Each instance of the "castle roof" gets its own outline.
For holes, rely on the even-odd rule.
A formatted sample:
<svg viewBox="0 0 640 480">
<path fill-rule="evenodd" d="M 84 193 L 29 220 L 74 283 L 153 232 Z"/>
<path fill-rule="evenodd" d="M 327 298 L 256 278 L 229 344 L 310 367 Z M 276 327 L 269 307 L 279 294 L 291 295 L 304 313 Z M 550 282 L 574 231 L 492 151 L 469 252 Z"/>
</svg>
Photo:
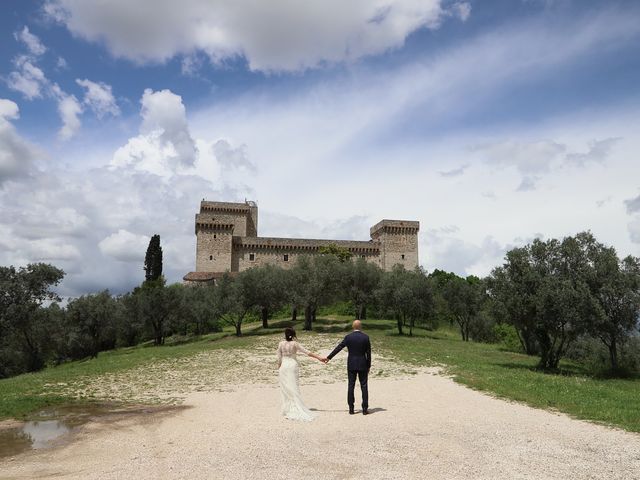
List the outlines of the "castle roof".
<svg viewBox="0 0 640 480">
<path fill-rule="evenodd" d="M 215 212 L 250 212 L 251 207 L 255 207 L 255 202 L 236 203 L 232 202 L 222 202 L 208 201 L 202 200 L 200 206 L 200 212 L 206 212 L 210 211 Z"/>
<path fill-rule="evenodd" d="M 382 231 L 398 233 L 417 233 L 419 230 L 419 221 L 397 220 L 383 219 L 372 227 L 370 229 L 370 233 L 373 237 L 373 235 Z"/>
<path fill-rule="evenodd" d="M 226 274 L 228 274 L 233 277 L 237 275 L 238 272 L 190 272 L 186 274 L 183 278 L 184 281 L 199 282 L 209 282 L 220 279 Z"/>
<path fill-rule="evenodd" d="M 358 252 L 363 253 L 367 252 L 376 253 L 380 251 L 380 243 L 373 241 L 361 241 L 339 240 L 317 239 L 284 238 L 272 237 L 241 237 L 233 236 L 233 243 L 235 248 L 279 249 L 292 250 L 304 250 L 313 251 L 323 247 L 334 245 L 345 248 L 354 253 Z"/>
</svg>

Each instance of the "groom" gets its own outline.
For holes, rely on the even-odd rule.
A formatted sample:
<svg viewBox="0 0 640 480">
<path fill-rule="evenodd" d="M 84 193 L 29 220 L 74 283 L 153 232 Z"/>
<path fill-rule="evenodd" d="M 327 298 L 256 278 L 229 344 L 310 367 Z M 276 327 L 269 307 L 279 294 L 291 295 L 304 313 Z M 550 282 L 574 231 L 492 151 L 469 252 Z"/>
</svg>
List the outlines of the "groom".
<svg viewBox="0 0 640 480">
<path fill-rule="evenodd" d="M 361 321 L 356 319 L 353 323 L 353 332 L 345 336 L 341 343 L 324 359 L 325 363 L 332 359 L 336 354 L 346 346 L 348 350 L 347 368 L 348 370 L 348 397 L 349 413 L 354 415 L 354 408 L 355 398 L 354 393 L 356 377 L 358 377 L 362 393 L 362 414 L 368 415 L 368 375 L 371 365 L 371 346 L 369 337 L 361 331 Z"/>
</svg>

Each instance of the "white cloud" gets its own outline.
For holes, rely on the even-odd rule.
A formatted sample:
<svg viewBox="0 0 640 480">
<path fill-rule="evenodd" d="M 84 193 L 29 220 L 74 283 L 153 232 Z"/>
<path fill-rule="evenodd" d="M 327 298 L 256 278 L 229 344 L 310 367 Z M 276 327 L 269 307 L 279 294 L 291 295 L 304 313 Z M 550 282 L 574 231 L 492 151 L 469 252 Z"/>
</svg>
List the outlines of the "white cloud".
<svg viewBox="0 0 640 480">
<path fill-rule="evenodd" d="M 583 153 L 570 153 L 566 156 L 566 160 L 570 163 L 580 167 L 582 167 L 591 162 L 600 163 L 604 163 L 611 153 L 613 147 L 622 139 L 618 138 L 608 138 L 601 140 L 594 140 L 589 143 L 587 151 Z"/>
<path fill-rule="evenodd" d="M 191 136 L 186 117 L 186 112 L 180 96 L 173 93 L 169 90 L 164 90 L 155 92 L 150 89 L 146 89 L 141 100 L 142 106 L 141 110 L 142 122 L 139 136 L 130 139 L 127 144 L 116 151 L 112 163 L 115 167 L 128 165 L 160 175 L 167 176 L 181 169 L 193 167 L 196 161 L 197 151 L 196 143 Z"/>
<path fill-rule="evenodd" d="M 43 88 L 47 86 L 48 82 L 42 70 L 33 64 L 31 59 L 27 56 L 22 55 L 15 58 L 13 62 L 16 69 L 15 71 L 10 72 L 6 81 L 9 88 L 23 94 L 26 98 L 30 100 L 41 97 Z"/>
<path fill-rule="evenodd" d="M 87 79 L 76 79 L 76 83 L 86 89 L 84 97 L 83 103 L 91 108 L 91 109 L 99 119 L 108 114 L 115 116 L 120 115 L 120 110 L 113 95 L 111 86 L 101 82 L 96 83 Z"/>
<path fill-rule="evenodd" d="M 101 252 L 116 259 L 116 260 L 126 262 L 143 261 L 145 253 L 149 240 L 148 236 L 134 234 L 124 229 L 119 229 L 117 232 L 112 234 L 100 241 L 98 245 Z"/>
<path fill-rule="evenodd" d="M 628 229 L 631 241 L 637 244 L 640 244 L 640 215 L 634 219 L 628 224 Z"/>
<path fill-rule="evenodd" d="M 498 168 L 514 167 L 523 175 L 531 175 L 547 173 L 551 170 L 551 165 L 561 159 L 566 150 L 566 147 L 553 141 L 545 140 L 525 143 L 518 141 L 510 140 L 503 142 L 476 146 L 471 150 L 481 153 L 488 163 Z"/>
<path fill-rule="evenodd" d="M 18 105 L 14 102 L 10 100 L 6 99 L 0 99 L 0 121 L 14 120 L 19 118 L 19 109 Z"/>
<path fill-rule="evenodd" d="M 30 171 L 32 164 L 38 155 L 36 149 L 19 135 L 16 131 L 11 121 L 19 118 L 19 110 L 18 106 L 15 102 L 5 99 L 0 99 L 0 185 L 7 180 L 14 179 L 24 176 Z"/>
<path fill-rule="evenodd" d="M 238 169 L 248 171 L 255 171 L 256 168 L 254 164 L 249 160 L 246 145 L 242 145 L 238 147 L 234 148 L 227 140 L 221 139 L 214 144 L 212 148 L 216 158 L 222 167 L 228 169 Z"/>
<path fill-rule="evenodd" d="M 533 176 L 525 176 L 516 190 L 522 192 L 532 191 L 536 189 L 536 185 L 539 180 L 539 177 Z"/>
<path fill-rule="evenodd" d="M 467 20 L 471 13 L 471 7 L 470 3 L 466 2 L 456 2 L 451 8 L 451 13 L 459 17 L 463 22 Z"/>
<path fill-rule="evenodd" d="M 63 242 L 59 239 L 39 239 L 28 242 L 27 247 L 29 257 L 36 261 L 80 261 L 82 256 L 78 248 L 74 246 Z"/>
<path fill-rule="evenodd" d="M 37 56 L 41 55 L 46 52 L 46 47 L 42 44 L 38 37 L 30 32 L 27 26 L 24 26 L 23 30 L 14 34 L 16 40 L 22 41 L 27 47 L 32 54 Z"/>
<path fill-rule="evenodd" d="M 179 3 L 168 0 L 152 0 L 140 1 L 117 0 L 90 4 L 81 0 L 49 0 L 44 9 L 50 17 L 64 24 L 74 34 L 90 41 L 104 42 L 112 54 L 139 62 L 163 62 L 179 54 L 189 56 L 196 52 L 203 52 L 216 62 L 241 56 L 246 58 L 252 70 L 273 71 L 294 71 L 329 63 L 355 60 L 364 56 L 377 54 L 402 46 L 407 36 L 420 28 L 437 29 L 447 15 L 467 20 L 471 9 L 467 2 L 457 2 L 449 9 L 439 0 L 327 0 L 320 2 L 293 2 L 286 0 L 259 2 L 248 0 L 191 0 Z"/>
<path fill-rule="evenodd" d="M 83 113 L 82 106 L 76 97 L 65 92 L 55 83 L 50 82 L 42 70 L 33 63 L 33 58 L 22 54 L 14 59 L 14 66 L 18 69 L 10 73 L 7 79 L 8 87 L 22 93 L 26 99 L 31 100 L 45 96 L 56 100 L 58 112 L 63 124 L 59 132 L 60 139 L 67 140 L 76 134 L 82 124 L 78 116 Z"/>
<path fill-rule="evenodd" d="M 58 112 L 63 124 L 59 132 L 60 139 L 66 140 L 70 139 L 77 133 L 81 126 L 81 122 L 79 117 L 83 112 L 82 106 L 75 96 L 62 91 L 57 84 L 53 84 L 52 89 L 53 95 L 56 99 L 58 103 Z"/>
<path fill-rule="evenodd" d="M 640 195 L 638 195 L 638 196 L 624 201 L 627 211 L 629 214 L 640 213 Z"/>
<path fill-rule="evenodd" d="M 611 153 L 612 149 L 621 139 L 617 138 L 608 138 L 601 140 L 592 140 L 588 142 L 586 152 L 575 152 L 567 145 L 548 140 L 542 140 L 526 142 L 511 140 L 471 147 L 472 152 L 479 153 L 486 162 L 496 168 L 515 168 L 522 176 L 517 191 L 523 192 L 535 190 L 542 177 L 563 168 L 584 168 L 591 163 L 604 164 Z"/>
<path fill-rule="evenodd" d="M 59 56 L 56 62 L 56 67 L 59 69 L 66 69 L 68 68 L 68 64 L 66 60 L 63 57 Z"/>
<path fill-rule="evenodd" d="M 468 163 L 457 168 L 445 171 L 441 171 L 437 173 L 443 177 L 455 177 L 463 175 L 465 171 L 469 166 Z"/>
</svg>

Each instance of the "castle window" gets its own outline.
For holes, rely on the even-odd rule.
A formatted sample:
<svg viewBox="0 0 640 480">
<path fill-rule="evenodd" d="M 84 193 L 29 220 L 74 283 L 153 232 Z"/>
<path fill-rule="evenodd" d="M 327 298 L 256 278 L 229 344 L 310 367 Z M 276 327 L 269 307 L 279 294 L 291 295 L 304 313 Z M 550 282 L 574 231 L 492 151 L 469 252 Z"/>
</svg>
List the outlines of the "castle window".
<svg viewBox="0 0 640 480">
<path fill-rule="evenodd" d="M 365 255 L 361 255 L 361 258 L 365 259 L 367 257 Z"/>
<path fill-rule="evenodd" d="M 403 261 L 405 258 L 405 254 L 402 254 L 401 257 Z"/>
<path fill-rule="evenodd" d="M 289 260 L 289 256 L 288 254 L 284 254 L 283 258 L 284 262 L 288 262 Z"/>
<path fill-rule="evenodd" d="M 214 234 L 214 239 L 218 237 L 216 236 L 218 235 Z"/>
<path fill-rule="evenodd" d="M 213 260 L 213 256 L 211 255 L 210 254 L 209 260 Z"/>
<path fill-rule="evenodd" d="M 255 259 L 255 255 L 254 253 L 250 253 L 249 255 L 249 259 L 250 261 L 254 261 Z"/>
</svg>

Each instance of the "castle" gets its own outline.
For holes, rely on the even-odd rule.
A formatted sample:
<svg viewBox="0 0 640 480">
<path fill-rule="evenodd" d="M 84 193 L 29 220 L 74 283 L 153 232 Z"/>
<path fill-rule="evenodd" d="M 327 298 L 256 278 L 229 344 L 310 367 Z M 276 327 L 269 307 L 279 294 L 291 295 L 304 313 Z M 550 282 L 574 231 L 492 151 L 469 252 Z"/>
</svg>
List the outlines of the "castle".
<svg viewBox="0 0 640 480">
<path fill-rule="evenodd" d="M 200 207 L 200 212 L 195 215 L 195 233 L 197 238 L 196 253 L 196 267 L 194 272 L 190 272 L 183 277 L 185 283 L 213 283 L 226 272 L 239 272 L 257 266 L 269 264 L 287 268 L 293 267 L 300 256 L 318 254 L 319 249 L 324 246 L 334 245 L 346 249 L 352 254 L 352 258 L 361 257 L 388 272 L 394 265 L 399 264 L 410 270 L 418 266 L 418 241 L 419 221 L 383 220 L 370 228 L 371 239 L 367 241 L 329 240 L 265 237 L 258 237 L 258 208 L 255 202 L 249 201 L 242 203 L 216 202 L 202 200 Z"/>
</svg>

